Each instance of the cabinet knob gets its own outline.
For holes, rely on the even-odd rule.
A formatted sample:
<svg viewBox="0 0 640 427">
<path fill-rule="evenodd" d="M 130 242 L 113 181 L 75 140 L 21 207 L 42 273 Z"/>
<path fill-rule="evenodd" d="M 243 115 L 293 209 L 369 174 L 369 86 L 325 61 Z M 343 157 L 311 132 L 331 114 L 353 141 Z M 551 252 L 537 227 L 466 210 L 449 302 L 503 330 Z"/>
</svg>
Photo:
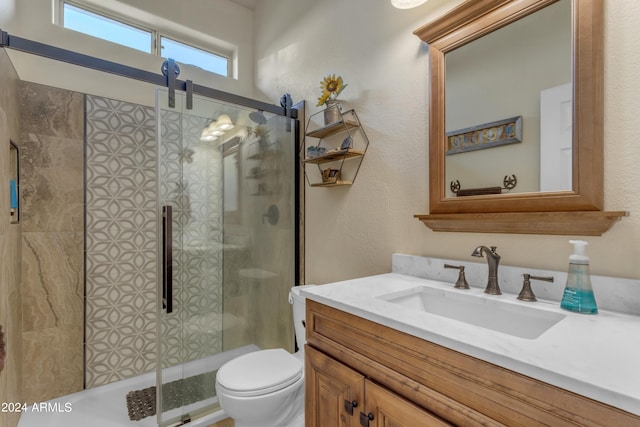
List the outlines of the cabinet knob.
<svg viewBox="0 0 640 427">
<path fill-rule="evenodd" d="M 374 419 L 374 416 L 371 412 L 367 414 L 366 414 L 362 412 L 360 414 L 360 425 L 363 427 L 369 427 L 369 422 Z"/>
<path fill-rule="evenodd" d="M 355 400 L 352 401 L 344 400 L 344 405 L 345 413 L 346 411 L 349 415 L 353 415 L 353 409 L 358 406 L 357 401 Z"/>
</svg>

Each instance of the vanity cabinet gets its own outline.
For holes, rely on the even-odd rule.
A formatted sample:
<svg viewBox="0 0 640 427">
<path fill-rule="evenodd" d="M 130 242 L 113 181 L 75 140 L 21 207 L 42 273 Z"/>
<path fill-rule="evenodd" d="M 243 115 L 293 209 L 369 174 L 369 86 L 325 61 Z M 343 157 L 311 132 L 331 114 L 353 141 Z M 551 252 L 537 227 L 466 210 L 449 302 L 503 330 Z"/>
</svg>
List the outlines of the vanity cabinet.
<svg viewBox="0 0 640 427">
<path fill-rule="evenodd" d="M 343 426 L 357 426 L 361 425 L 406 427 L 451 425 L 470 426 L 640 426 L 640 417 L 582 396 L 365 319 L 307 299 L 306 331 L 307 335 L 306 358 L 306 427 Z M 354 401 L 353 416 L 349 413 Z"/>
<path fill-rule="evenodd" d="M 306 351 L 306 406 L 305 410 L 307 426 L 321 427 L 377 426 L 416 426 L 420 425 L 439 426 L 451 426 L 451 425 L 409 401 L 367 379 L 365 376 L 308 345 Z"/>
<path fill-rule="evenodd" d="M 304 151 L 302 161 L 307 181 L 311 187 L 330 187 L 350 185 L 354 182 L 367 149 L 369 142 L 356 113 L 354 109 L 339 113 L 339 120 L 328 124 L 318 123 L 319 118 L 323 116 L 324 111 L 320 111 L 309 118 L 302 147 Z M 317 171 L 310 172 L 308 168 L 315 169 L 312 165 L 317 166 Z"/>
</svg>

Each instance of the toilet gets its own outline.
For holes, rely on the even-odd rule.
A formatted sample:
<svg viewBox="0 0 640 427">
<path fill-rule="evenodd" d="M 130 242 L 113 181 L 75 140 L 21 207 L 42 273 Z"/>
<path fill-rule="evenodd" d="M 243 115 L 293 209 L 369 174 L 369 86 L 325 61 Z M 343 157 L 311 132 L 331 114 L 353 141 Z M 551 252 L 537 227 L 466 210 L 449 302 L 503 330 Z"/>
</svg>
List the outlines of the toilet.
<svg viewBox="0 0 640 427">
<path fill-rule="evenodd" d="M 306 342 L 304 325 L 305 315 L 305 299 L 300 294 L 300 288 L 313 285 L 292 287 L 288 300 L 292 304 L 295 333 L 299 350 L 294 355 L 281 348 L 262 350 L 242 355 L 224 364 L 218 371 L 216 378 L 216 390 L 220 405 L 226 414 L 233 419 L 236 427 L 302 427 L 304 423 L 304 346 Z"/>
</svg>

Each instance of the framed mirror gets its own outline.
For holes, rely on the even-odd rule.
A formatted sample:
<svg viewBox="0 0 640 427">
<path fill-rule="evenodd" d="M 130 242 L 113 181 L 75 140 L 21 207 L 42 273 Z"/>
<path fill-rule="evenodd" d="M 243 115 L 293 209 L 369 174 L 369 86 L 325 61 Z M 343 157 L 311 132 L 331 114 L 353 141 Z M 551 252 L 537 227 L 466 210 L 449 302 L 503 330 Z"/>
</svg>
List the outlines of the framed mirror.
<svg viewBox="0 0 640 427">
<path fill-rule="evenodd" d="M 441 231 L 469 231 L 599 235 L 625 212 L 603 212 L 603 25 L 604 13 L 603 0 L 471 0 L 463 3 L 435 21 L 413 32 L 428 44 L 430 78 L 429 127 L 429 215 L 415 215 L 429 227 Z M 553 168 L 566 170 L 565 183 L 540 192 L 541 171 L 544 166 L 540 159 L 540 117 L 533 117 L 539 108 L 540 94 L 545 88 L 568 87 L 571 104 L 567 112 L 570 129 L 569 155 L 562 167 Z M 455 187 L 478 187 L 485 191 L 489 186 L 482 177 L 471 175 L 467 184 L 456 185 L 457 178 L 448 172 L 455 170 L 468 172 L 473 164 L 495 175 L 496 187 L 506 186 L 508 178 L 522 176 L 518 183 L 522 191 L 498 189 L 492 193 L 478 192 L 460 197 Z M 509 61 L 545 60 L 559 66 L 558 75 L 546 80 L 537 75 L 557 73 L 528 64 L 521 68 L 521 74 L 507 81 L 506 77 L 518 67 L 510 67 Z M 486 70 L 480 61 L 493 54 L 500 49 L 504 57 L 487 61 L 502 63 L 492 70 Z M 551 15 L 559 29 L 539 32 L 537 19 L 548 20 Z M 516 121 L 519 116 L 522 133 L 513 145 L 492 144 L 516 136 Z M 519 46 L 501 44 L 500 37 L 512 39 L 526 33 Z M 492 149 L 455 153 L 456 149 L 474 144 Z M 505 159 L 502 170 L 486 160 L 497 156 Z M 520 102 L 524 96 L 517 86 L 530 88 L 531 101 Z M 484 93 L 473 103 L 463 96 L 477 91 Z M 459 167 L 452 160 L 455 156 L 473 159 Z M 454 85 L 456 72 L 467 86 Z M 549 48 L 550 44 L 559 44 L 564 43 L 557 53 Z M 553 32 L 557 39 L 543 40 Z M 493 81 L 497 86 L 487 88 L 487 81 Z M 535 172 L 524 172 L 527 166 Z M 527 75 L 532 68 L 539 71 Z"/>
<path fill-rule="evenodd" d="M 492 190 L 494 194 L 506 194 L 572 190 L 572 44 L 571 0 L 560 0 L 445 54 L 445 197 L 460 197 L 484 192 L 471 189 Z"/>
</svg>

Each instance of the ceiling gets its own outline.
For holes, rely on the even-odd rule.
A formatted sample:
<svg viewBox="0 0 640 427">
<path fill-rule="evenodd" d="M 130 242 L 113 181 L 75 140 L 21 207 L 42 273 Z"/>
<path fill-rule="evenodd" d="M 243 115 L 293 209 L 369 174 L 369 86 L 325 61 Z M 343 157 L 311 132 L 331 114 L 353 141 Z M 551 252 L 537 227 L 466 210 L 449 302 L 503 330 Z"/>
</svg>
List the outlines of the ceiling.
<svg viewBox="0 0 640 427">
<path fill-rule="evenodd" d="M 232 1 L 239 4 L 244 6 L 252 10 L 254 10 L 258 1 L 259 0 L 230 0 Z"/>
</svg>

